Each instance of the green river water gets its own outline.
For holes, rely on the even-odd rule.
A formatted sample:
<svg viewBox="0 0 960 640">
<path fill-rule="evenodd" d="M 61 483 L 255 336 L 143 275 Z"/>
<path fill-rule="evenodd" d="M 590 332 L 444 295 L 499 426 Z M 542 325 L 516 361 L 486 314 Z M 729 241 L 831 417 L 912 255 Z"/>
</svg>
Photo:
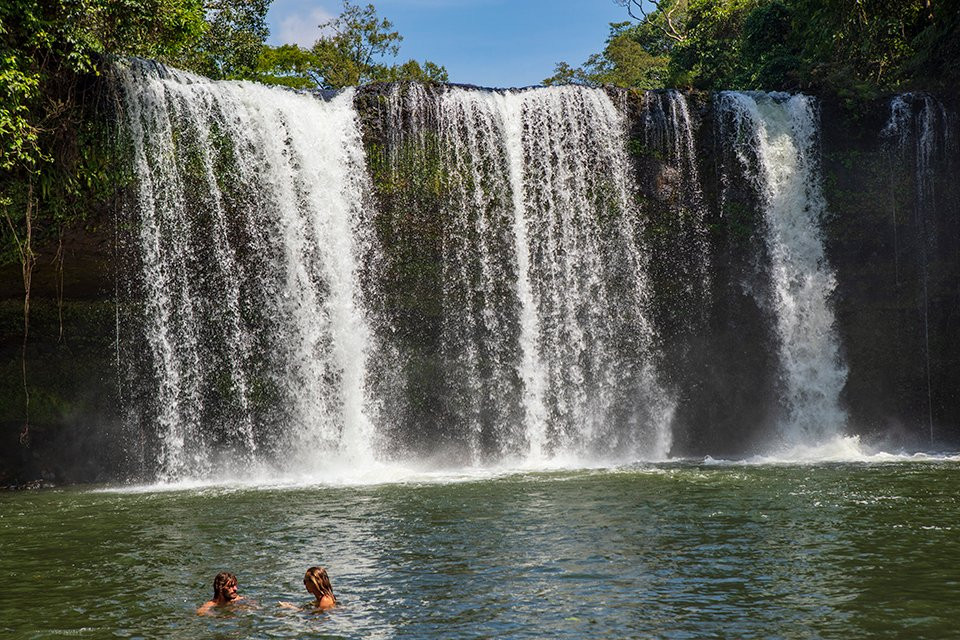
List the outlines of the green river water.
<svg viewBox="0 0 960 640">
<path fill-rule="evenodd" d="M 956 638 L 960 630 L 960 463 L 899 461 L 881 464 L 777 465 L 713 465 L 681 463 L 608 470 L 517 473 L 475 478 L 438 478 L 362 486 L 243 485 L 183 488 L 78 488 L 0 493 L 0 637 L 5 638 L 814 638 Z M 301 583 L 303 572 L 309 565 L 327 566 L 342 606 L 326 613 L 280 609 L 277 601 L 309 602 Z M 212 577 L 221 569 L 235 572 L 248 603 L 199 618 L 194 609 L 210 597 Z"/>
</svg>

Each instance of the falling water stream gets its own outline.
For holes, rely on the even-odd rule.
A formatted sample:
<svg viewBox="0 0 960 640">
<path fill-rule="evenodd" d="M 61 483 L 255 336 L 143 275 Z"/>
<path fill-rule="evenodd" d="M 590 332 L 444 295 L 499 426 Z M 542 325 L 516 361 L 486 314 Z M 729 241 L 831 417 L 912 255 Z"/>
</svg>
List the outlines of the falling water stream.
<svg viewBox="0 0 960 640">
<path fill-rule="evenodd" d="M 922 340 L 926 389 L 926 407 L 929 442 L 934 443 L 933 383 L 931 373 L 930 322 L 930 264 L 936 253 L 937 196 L 934 175 L 934 164 L 950 142 L 949 137 L 950 131 L 947 112 L 943 104 L 931 95 L 908 93 L 893 97 L 890 104 L 890 116 L 880 135 L 890 144 L 891 173 L 912 168 L 914 193 L 912 224 L 918 238 L 916 255 L 920 281 L 921 298 L 918 303 L 922 320 Z M 897 200 L 891 193 L 894 233 L 897 234 Z M 890 175 L 890 184 L 895 185 L 894 175 Z M 894 252 L 898 250 L 895 237 Z M 897 276 L 899 287 L 899 268 Z"/>
<path fill-rule="evenodd" d="M 767 248 L 770 255 L 770 277 L 773 293 L 772 306 L 777 325 L 784 392 L 782 399 L 786 414 L 780 425 L 780 440 L 787 446 L 822 443 L 842 433 L 847 418 L 838 400 L 848 373 L 839 353 L 839 342 L 833 326 L 834 317 L 829 297 L 835 286 L 835 276 L 826 259 L 820 224 L 825 212 L 825 202 L 821 191 L 817 144 L 819 125 L 815 102 L 807 96 L 779 94 L 750 94 L 727 92 L 719 94 L 718 109 L 729 116 L 732 129 L 723 136 L 733 144 L 743 170 L 757 191 L 763 208 Z"/>
<path fill-rule="evenodd" d="M 308 465 L 319 455 L 333 451 L 353 465 L 371 462 L 374 436 L 364 382 L 368 332 L 357 289 L 356 260 L 364 239 L 363 217 L 368 186 L 351 90 L 328 101 L 249 83 L 215 82 L 174 71 L 136 64 L 123 75 L 139 189 L 137 206 L 139 275 L 144 301 L 143 314 L 128 329 L 145 333 L 149 358 L 139 371 L 154 381 L 154 395 L 139 400 L 140 420 L 157 423 L 160 454 L 157 472 L 162 479 L 205 473 L 224 444 L 239 462 L 252 462 L 262 445 L 291 465 Z"/>
<path fill-rule="evenodd" d="M 217 82 L 143 63 L 132 63 L 122 74 L 138 190 L 130 221 L 136 233 L 125 291 L 135 300 L 120 324 L 128 346 L 124 365 L 133 384 L 130 419 L 158 452 L 153 471 L 167 481 L 265 465 L 284 471 L 369 467 L 392 457 L 405 435 L 397 412 L 384 411 L 370 373 L 371 353 L 394 349 L 392 328 L 372 319 L 369 304 L 379 288 L 382 237 L 352 89 L 329 99 L 241 82 Z M 671 451 L 674 399 L 663 382 L 657 332 L 651 320 L 650 256 L 636 205 L 638 186 L 629 153 L 626 112 L 603 90 L 573 86 L 503 91 L 409 85 L 389 86 L 380 101 L 385 149 L 394 171 L 410 147 L 439 158 L 439 287 L 438 364 L 451 428 L 468 464 L 542 464 L 665 459 Z M 829 300 L 834 283 L 819 230 L 825 207 L 819 184 L 816 104 L 805 96 L 723 93 L 715 101 L 730 130 L 720 132 L 761 201 L 783 385 L 780 442 L 791 445 L 823 442 L 841 432 L 846 418 L 838 400 L 845 378 Z M 647 95 L 643 144 L 662 150 L 679 194 L 678 214 L 692 257 L 682 276 L 688 299 L 700 314 L 709 300 L 711 274 L 705 201 L 696 162 L 693 128 L 685 97 L 675 91 Z"/>
<path fill-rule="evenodd" d="M 669 452 L 671 403 L 654 372 L 645 253 L 639 242 L 640 229 L 631 214 L 633 186 L 625 143 L 625 118 L 602 90 L 572 87 L 497 92 L 449 88 L 436 95 L 416 85 L 392 88 L 389 129 L 401 128 L 401 113 L 410 112 L 402 138 L 422 143 L 435 129 L 444 165 L 451 174 L 452 190 L 441 216 L 447 223 L 443 249 L 444 345 L 461 396 L 458 415 L 477 452 L 482 434 L 493 431 L 501 455 L 517 455 L 531 465 L 574 454 L 626 459 L 635 457 L 662 458 Z M 519 422 L 495 407 L 508 407 L 512 402 L 521 405 Z"/>
</svg>

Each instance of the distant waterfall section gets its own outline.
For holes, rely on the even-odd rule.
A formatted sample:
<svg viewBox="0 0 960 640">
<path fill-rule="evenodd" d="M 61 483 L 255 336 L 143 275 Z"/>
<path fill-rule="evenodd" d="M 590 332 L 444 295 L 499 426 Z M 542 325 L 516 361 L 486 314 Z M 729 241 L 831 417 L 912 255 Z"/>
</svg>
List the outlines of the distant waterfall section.
<svg viewBox="0 0 960 640">
<path fill-rule="evenodd" d="M 447 388 L 443 401 L 468 446 L 471 462 L 505 458 L 532 464 L 569 459 L 623 460 L 664 458 L 670 449 L 673 403 L 659 383 L 655 364 L 656 334 L 648 319 L 650 295 L 647 279 L 647 259 L 633 200 L 635 189 L 625 138 L 625 117 L 603 90 L 577 87 L 492 91 L 398 85 L 390 90 L 382 116 L 394 168 L 414 149 L 419 156 L 434 154 L 443 171 L 438 178 L 439 200 L 442 314 L 439 346 Z"/>
<path fill-rule="evenodd" d="M 931 333 L 931 288 L 932 270 L 938 264 L 950 261 L 948 250 L 941 247 L 940 234 L 955 234 L 956 221 L 945 221 L 938 199 L 936 186 L 938 182 L 937 167 L 949 167 L 948 161 L 956 141 L 951 139 L 951 123 L 946 106 L 934 96 L 923 93 L 904 93 L 891 99 L 889 118 L 881 132 L 881 137 L 885 142 L 889 165 L 890 202 L 894 235 L 894 257 L 897 289 L 901 289 L 901 271 L 912 272 L 898 263 L 902 245 L 913 249 L 919 281 L 919 295 L 915 304 L 919 314 L 926 390 L 925 408 L 929 441 L 932 445 L 935 440 L 934 394 L 936 390 L 932 374 Z M 902 191 L 913 194 L 912 201 L 901 207 L 896 193 L 898 185 Z M 897 232 L 900 226 L 908 227 L 911 237 L 901 238 Z M 905 178 L 913 184 L 903 184 Z"/>
<path fill-rule="evenodd" d="M 706 223 L 707 208 L 697 165 L 697 153 L 694 135 L 694 129 L 685 95 L 675 90 L 644 92 L 639 117 L 642 134 L 642 154 L 655 158 L 662 167 L 655 182 L 670 200 L 670 218 L 660 224 L 670 229 L 671 239 L 678 245 L 668 268 L 673 271 L 674 278 L 682 286 L 684 300 L 680 302 L 678 311 L 689 317 L 689 325 L 708 311 L 712 274 L 709 247 L 709 234 Z"/>
<path fill-rule="evenodd" d="M 358 280 L 358 260 L 367 251 L 365 235 L 369 188 L 352 90 L 327 102 L 313 96 L 243 82 L 216 82 L 136 60 L 120 71 L 125 92 L 125 110 L 138 191 L 129 222 L 134 231 L 120 297 L 128 299 L 120 324 L 129 423 L 146 457 L 144 464 L 161 480 L 208 476 L 212 471 L 239 474 L 260 463 L 285 470 L 317 470 L 322 460 L 361 466 L 374 459 L 375 435 L 365 379 L 369 335 Z"/>
<path fill-rule="evenodd" d="M 841 358 L 829 297 L 835 286 L 835 276 L 825 257 L 821 226 L 826 207 L 821 188 L 818 151 L 819 117 L 814 99 L 803 95 L 722 93 L 716 98 L 721 144 L 731 145 L 745 176 L 759 197 L 763 209 L 766 243 L 770 258 L 771 302 L 777 325 L 784 415 L 780 423 L 779 440 L 783 446 L 816 445 L 841 434 L 848 417 L 838 401 L 848 372 Z"/>
</svg>

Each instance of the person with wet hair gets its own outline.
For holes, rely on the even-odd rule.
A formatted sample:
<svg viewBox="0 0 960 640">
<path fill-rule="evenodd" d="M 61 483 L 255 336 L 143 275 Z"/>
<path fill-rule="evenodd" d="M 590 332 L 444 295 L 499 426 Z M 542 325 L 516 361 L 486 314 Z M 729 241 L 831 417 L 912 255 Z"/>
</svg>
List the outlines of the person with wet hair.
<svg viewBox="0 0 960 640">
<path fill-rule="evenodd" d="M 338 602 L 333 592 L 332 586 L 327 572 L 324 568 L 315 566 L 307 569 L 303 581 L 307 591 L 317 599 L 308 605 L 309 607 L 324 610 L 330 609 L 336 606 Z M 298 606 L 288 602 L 279 602 L 281 607 L 293 609 L 301 609 Z"/>
<path fill-rule="evenodd" d="M 323 568 L 314 566 L 309 568 L 306 572 L 304 578 L 304 584 L 308 592 L 315 596 L 316 600 L 314 606 L 321 609 L 329 609 L 334 607 L 337 603 L 327 571 Z"/>
<path fill-rule="evenodd" d="M 208 614 L 215 607 L 233 603 L 244 599 L 238 593 L 238 582 L 237 578 L 234 574 L 227 572 L 221 572 L 216 575 L 213 584 L 213 599 L 200 606 L 197 610 L 198 615 Z"/>
</svg>

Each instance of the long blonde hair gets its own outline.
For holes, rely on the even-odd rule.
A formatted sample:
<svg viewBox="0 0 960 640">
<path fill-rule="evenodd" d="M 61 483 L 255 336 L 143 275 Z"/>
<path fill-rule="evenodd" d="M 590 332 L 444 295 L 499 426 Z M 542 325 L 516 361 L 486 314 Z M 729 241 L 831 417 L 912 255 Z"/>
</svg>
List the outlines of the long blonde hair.
<svg viewBox="0 0 960 640">
<path fill-rule="evenodd" d="M 323 597 L 329 595 L 336 604 L 337 599 L 333 592 L 332 586 L 327 572 L 324 568 L 315 566 L 309 568 L 306 572 L 304 578 L 304 584 L 308 591 L 317 597 L 318 601 Z"/>
</svg>

